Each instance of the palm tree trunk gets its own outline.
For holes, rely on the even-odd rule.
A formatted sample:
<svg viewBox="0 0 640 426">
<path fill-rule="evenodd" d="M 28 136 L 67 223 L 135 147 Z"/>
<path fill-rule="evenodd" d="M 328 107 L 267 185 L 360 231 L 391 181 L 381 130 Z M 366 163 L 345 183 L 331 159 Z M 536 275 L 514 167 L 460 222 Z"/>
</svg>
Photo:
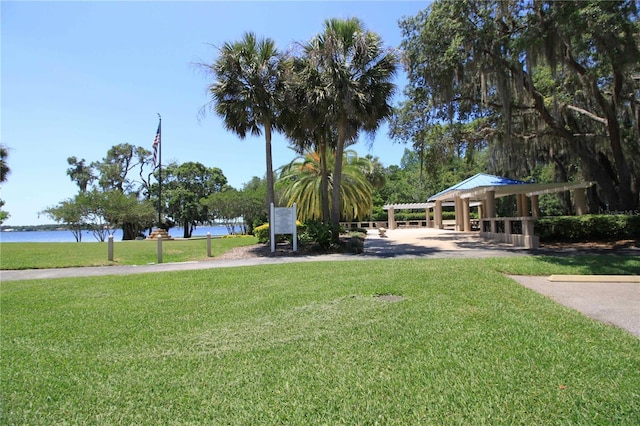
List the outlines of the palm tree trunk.
<svg viewBox="0 0 640 426">
<path fill-rule="evenodd" d="M 332 225 L 334 232 L 333 238 L 334 242 L 339 242 L 339 225 L 341 210 L 341 194 L 340 190 L 341 186 L 344 147 L 345 141 L 345 125 L 342 123 L 338 123 L 338 137 L 335 155 L 333 175 L 332 195 L 331 218 Z"/>
<path fill-rule="evenodd" d="M 272 161 L 272 131 L 271 124 L 267 122 L 264 125 L 265 130 L 266 162 L 267 195 L 267 207 L 270 208 L 271 203 L 275 203 L 274 180 Z"/>
<path fill-rule="evenodd" d="M 330 218 L 329 187 L 329 173 L 327 165 L 327 144 L 325 139 L 321 138 L 319 142 L 320 165 L 321 171 L 321 197 L 322 207 L 321 205 L 322 221 L 324 224 L 328 223 Z"/>
<path fill-rule="evenodd" d="M 272 157 L 272 146 L 271 142 L 272 138 L 272 132 L 271 123 L 268 122 L 264 124 L 265 134 L 266 158 L 266 169 L 267 191 L 267 209 L 269 216 L 269 229 L 273 229 L 274 224 L 271 215 L 271 203 L 275 204 L 274 178 L 273 174 Z"/>
</svg>

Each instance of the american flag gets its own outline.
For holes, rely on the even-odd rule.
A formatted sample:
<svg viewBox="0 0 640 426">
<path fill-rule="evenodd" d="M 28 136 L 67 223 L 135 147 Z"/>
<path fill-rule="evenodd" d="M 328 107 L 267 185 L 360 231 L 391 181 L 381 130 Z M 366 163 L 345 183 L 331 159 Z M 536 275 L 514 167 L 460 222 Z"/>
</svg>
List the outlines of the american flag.
<svg viewBox="0 0 640 426">
<path fill-rule="evenodd" d="M 154 168 L 156 167 L 157 163 L 157 158 L 158 150 L 160 142 L 161 134 L 161 128 L 159 123 L 158 127 L 153 143 L 153 162 Z"/>
</svg>

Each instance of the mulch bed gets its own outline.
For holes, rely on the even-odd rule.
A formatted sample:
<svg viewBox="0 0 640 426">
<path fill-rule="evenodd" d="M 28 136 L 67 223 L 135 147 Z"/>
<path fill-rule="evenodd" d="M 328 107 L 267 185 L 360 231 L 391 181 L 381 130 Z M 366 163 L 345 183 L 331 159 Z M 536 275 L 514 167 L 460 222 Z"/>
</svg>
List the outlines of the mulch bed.
<svg viewBox="0 0 640 426">
<path fill-rule="evenodd" d="M 640 240 L 621 240 L 617 241 L 589 242 L 571 242 L 567 243 L 563 242 L 540 242 L 540 248 L 557 249 L 577 249 L 581 250 L 600 249 L 621 250 L 625 249 L 640 248 Z"/>
</svg>

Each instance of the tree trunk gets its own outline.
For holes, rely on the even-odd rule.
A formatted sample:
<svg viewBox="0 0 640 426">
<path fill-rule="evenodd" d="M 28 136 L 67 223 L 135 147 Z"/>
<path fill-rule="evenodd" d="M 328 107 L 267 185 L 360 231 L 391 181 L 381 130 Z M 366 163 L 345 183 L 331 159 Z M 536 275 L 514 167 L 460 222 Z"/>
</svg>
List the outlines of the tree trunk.
<svg viewBox="0 0 640 426">
<path fill-rule="evenodd" d="M 565 182 L 569 180 L 568 176 L 567 169 L 564 163 L 554 155 L 552 158 L 555 166 L 554 169 L 556 181 Z M 571 202 L 571 197 L 569 192 L 565 191 L 558 194 L 561 201 L 562 205 L 564 211 L 563 214 L 568 215 L 572 215 L 573 210 Z"/>
<path fill-rule="evenodd" d="M 619 124 L 616 115 L 615 107 L 612 103 L 608 103 L 603 98 L 602 103 L 607 118 L 608 126 L 610 147 L 612 151 L 619 184 L 616 191 L 617 199 L 615 210 L 635 210 L 638 206 L 638 192 L 632 189 L 633 183 L 630 171 L 621 144 L 621 134 Z"/>
<path fill-rule="evenodd" d="M 586 71 L 578 63 L 569 58 L 571 66 L 576 70 L 583 80 L 583 87 L 591 91 L 592 95 L 605 113 L 607 122 L 606 126 L 609 137 L 609 145 L 612 151 L 616 168 L 615 176 L 609 177 L 602 164 L 597 161 L 595 152 L 587 148 L 588 142 L 573 135 L 582 133 L 580 129 L 568 129 L 552 115 L 545 105 L 543 97 L 533 84 L 526 72 L 522 71 L 525 75 L 523 79 L 524 86 L 534 100 L 534 108 L 556 136 L 560 137 L 567 141 L 569 146 L 577 153 L 582 162 L 583 167 L 587 169 L 586 177 L 596 181 L 608 202 L 608 209 L 613 210 L 635 210 L 638 205 L 638 190 L 633 188 L 633 180 L 621 146 L 621 135 L 615 109 L 612 103 L 607 101 L 599 90 L 596 82 L 587 82 Z M 516 70 L 511 66 L 512 71 Z"/>
<path fill-rule="evenodd" d="M 343 153 L 344 151 L 346 127 L 344 123 L 338 123 L 338 133 L 334 163 L 332 193 L 331 220 L 333 231 L 333 238 L 334 242 L 339 242 L 339 224 L 341 212 L 341 186 Z"/>
<path fill-rule="evenodd" d="M 569 145 L 572 150 L 579 158 L 584 169 L 584 178 L 595 181 L 601 192 L 600 193 L 605 202 L 606 206 L 603 210 L 610 209 L 608 210 L 617 209 L 618 193 L 616 186 L 615 177 L 606 172 L 604 167 L 597 159 L 597 154 L 588 148 L 586 141 L 577 139 L 573 143 Z"/>
<path fill-rule="evenodd" d="M 572 57 L 570 50 L 567 50 L 565 56 L 566 62 L 578 75 L 586 92 L 591 92 L 591 96 L 604 113 L 610 148 L 615 166 L 614 191 L 604 193 L 610 198 L 610 210 L 635 210 L 638 206 L 638 191 L 633 189 L 633 181 L 629 167 L 622 148 L 620 126 L 617 113 L 615 99 L 619 89 L 615 90 L 613 98 L 607 99 L 601 89 L 599 81 L 591 76 L 587 69 Z M 620 71 L 616 69 L 614 64 L 611 70 L 614 80 L 614 86 L 620 87 Z"/>
<path fill-rule="evenodd" d="M 183 222 L 183 238 L 191 238 L 191 230 L 189 221 L 185 219 Z"/>
<path fill-rule="evenodd" d="M 122 240 L 135 240 L 137 236 L 137 233 L 138 229 L 136 225 L 130 222 L 123 222 L 122 227 L 123 235 Z"/>
<path fill-rule="evenodd" d="M 272 222 L 271 212 L 270 207 L 273 202 L 275 207 L 275 199 L 274 180 L 272 162 L 272 145 L 271 147 L 272 133 L 271 124 L 266 122 L 264 126 L 265 130 L 266 160 L 266 169 L 267 191 L 267 210 L 269 217 L 269 225 L 271 230 L 274 225 Z"/>
<path fill-rule="evenodd" d="M 322 204 L 321 208 L 322 222 L 325 224 L 329 223 L 330 217 L 329 186 L 329 174 L 327 160 L 327 144 L 325 139 L 321 138 L 319 142 L 320 167 L 321 169 L 321 200 Z"/>
</svg>

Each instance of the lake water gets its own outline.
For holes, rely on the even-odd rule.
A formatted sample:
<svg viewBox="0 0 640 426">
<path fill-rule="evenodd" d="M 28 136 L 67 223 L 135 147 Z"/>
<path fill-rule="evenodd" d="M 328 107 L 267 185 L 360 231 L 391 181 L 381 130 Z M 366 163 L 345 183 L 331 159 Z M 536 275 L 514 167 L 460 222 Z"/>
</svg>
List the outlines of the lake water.
<svg viewBox="0 0 640 426">
<path fill-rule="evenodd" d="M 58 230 L 54 231 L 18 231 L 0 232 L 0 242 L 74 242 L 76 241 L 71 231 L 67 230 Z M 204 236 L 209 232 L 213 236 L 219 236 L 228 235 L 226 226 L 202 226 L 195 229 L 192 235 L 193 237 Z M 98 242 L 90 231 L 83 231 L 82 242 Z M 183 228 L 171 228 L 168 233 L 175 238 L 181 238 L 183 235 Z M 122 229 L 113 229 L 114 241 L 120 241 L 122 238 Z"/>
</svg>

